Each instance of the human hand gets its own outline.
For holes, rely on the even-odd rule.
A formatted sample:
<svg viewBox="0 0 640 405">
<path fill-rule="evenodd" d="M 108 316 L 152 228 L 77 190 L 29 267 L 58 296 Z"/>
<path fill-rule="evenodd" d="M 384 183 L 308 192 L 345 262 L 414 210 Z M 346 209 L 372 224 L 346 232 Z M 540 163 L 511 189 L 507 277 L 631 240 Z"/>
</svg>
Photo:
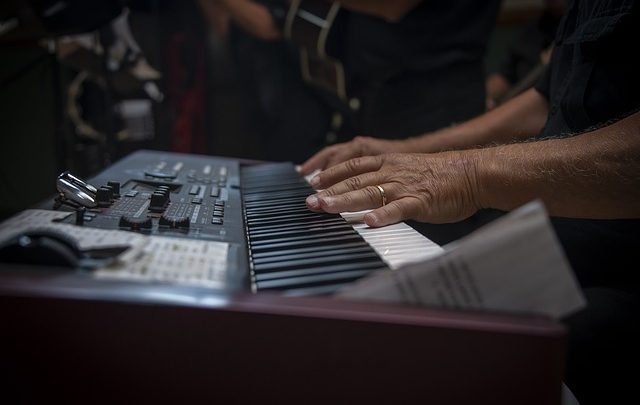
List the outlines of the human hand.
<svg viewBox="0 0 640 405">
<path fill-rule="evenodd" d="M 434 154 L 388 154 L 352 159 L 327 169 L 310 180 L 314 188 L 323 190 L 307 198 L 306 202 L 309 210 L 335 213 L 373 209 L 363 217 L 368 226 L 377 227 L 412 219 L 424 222 L 437 223 L 457 222 L 474 214 L 480 207 L 475 155 L 471 152 L 445 152 Z"/>
<path fill-rule="evenodd" d="M 326 147 L 303 163 L 300 167 L 300 174 L 307 176 L 316 170 L 323 170 L 353 158 L 376 155 L 393 152 L 411 152 L 409 140 L 390 140 L 368 137 L 359 136 L 350 141 Z"/>
</svg>

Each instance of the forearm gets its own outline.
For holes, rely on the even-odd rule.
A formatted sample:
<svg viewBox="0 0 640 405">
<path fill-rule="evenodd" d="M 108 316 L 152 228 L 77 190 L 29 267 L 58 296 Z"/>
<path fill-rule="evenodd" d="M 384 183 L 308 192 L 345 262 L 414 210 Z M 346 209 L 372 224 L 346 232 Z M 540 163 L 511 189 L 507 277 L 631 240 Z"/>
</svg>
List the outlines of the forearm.
<svg viewBox="0 0 640 405">
<path fill-rule="evenodd" d="M 534 89 L 530 89 L 519 96 L 496 108 L 475 118 L 458 125 L 406 140 L 406 149 L 416 152 L 437 152 L 446 150 L 465 149 L 491 145 L 504 144 L 533 137 L 539 133 L 545 123 L 548 112 L 548 105 L 546 99 Z"/>
<path fill-rule="evenodd" d="M 252 0 L 209 0 L 215 1 L 224 7 L 238 26 L 256 37 L 266 40 L 273 40 L 281 38 L 281 34 L 274 21 L 267 7 Z"/>
<path fill-rule="evenodd" d="M 339 2 L 343 5 L 342 6 L 348 9 L 382 18 L 390 22 L 397 22 L 423 0 L 348 0 L 343 0 Z M 327 1 L 333 2 L 332 0 Z"/>
<path fill-rule="evenodd" d="M 510 210 L 536 198 L 542 199 L 551 215 L 597 219 L 640 218 L 640 112 L 612 125 L 590 132 L 568 138 L 516 144 L 470 151 L 473 155 L 477 171 L 478 202 L 481 207 Z"/>
</svg>

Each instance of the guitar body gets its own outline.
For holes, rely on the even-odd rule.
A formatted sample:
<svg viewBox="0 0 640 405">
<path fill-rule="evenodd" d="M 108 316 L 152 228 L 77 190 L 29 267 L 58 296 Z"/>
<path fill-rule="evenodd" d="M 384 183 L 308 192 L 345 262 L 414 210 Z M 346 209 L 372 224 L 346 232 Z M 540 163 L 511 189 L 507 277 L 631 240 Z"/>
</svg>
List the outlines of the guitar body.
<svg viewBox="0 0 640 405">
<path fill-rule="evenodd" d="M 303 79 L 309 84 L 334 95 L 342 101 L 347 99 L 344 67 L 340 61 L 327 54 L 327 39 L 340 10 L 340 4 L 336 2 L 330 2 L 322 0 L 293 0 L 288 12 L 284 31 L 285 37 L 300 47 L 300 62 Z"/>
</svg>

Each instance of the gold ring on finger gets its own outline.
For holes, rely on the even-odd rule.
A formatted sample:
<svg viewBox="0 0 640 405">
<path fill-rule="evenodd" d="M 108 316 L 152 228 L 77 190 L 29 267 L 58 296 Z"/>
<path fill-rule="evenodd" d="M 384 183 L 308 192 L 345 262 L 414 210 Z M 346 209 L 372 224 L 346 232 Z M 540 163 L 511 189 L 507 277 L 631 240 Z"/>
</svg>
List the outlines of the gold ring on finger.
<svg viewBox="0 0 640 405">
<path fill-rule="evenodd" d="M 377 189 L 379 190 L 382 202 L 382 206 L 384 206 L 387 204 L 386 195 L 385 191 L 381 185 L 376 185 Z"/>
</svg>

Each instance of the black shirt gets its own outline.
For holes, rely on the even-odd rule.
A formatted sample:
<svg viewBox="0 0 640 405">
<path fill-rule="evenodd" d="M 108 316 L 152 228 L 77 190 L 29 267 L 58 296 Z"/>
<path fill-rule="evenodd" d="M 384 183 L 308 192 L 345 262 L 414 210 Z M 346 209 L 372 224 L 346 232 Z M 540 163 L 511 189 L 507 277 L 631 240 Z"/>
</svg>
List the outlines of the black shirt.
<svg viewBox="0 0 640 405">
<path fill-rule="evenodd" d="M 329 54 L 341 61 L 345 69 L 348 99 L 357 101 L 342 109 L 332 100 L 330 94 L 320 94 L 331 108 L 342 112 L 345 120 L 339 140 L 346 140 L 359 133 L 390 138 L 402 138 L 427 132 L 468 119 L 484 111 L 484 57 L 487 43 L 499 9 L 500 0 L 455 0 L 450 2 L 423 1 L 397 22 L 389 22 L 382 18 L 342 8 L 329 34 L 328 42 Z M 283 0 L 261 0 L 271 11 L 276 22 L 282 22 Z"/>
<path fill-rule="evenodd" d="M 345 31 L 345 44 L 341 56 L 352 79 L 366 81 L 384 81 L 411 71 L 423 73 L 430 71 L 445 70 L 457 65 L 482 63 L 488 38 L 495 22 L 499 1 L 456 0 L 447 2 L 423 1 L 397 23 L 390 23 L 380 18 L 361 13 L 349 13 L 348 25 Z"/>
<path fill-rule="evenodd" d="M 633 0 L 580 0 L 571 3 L 559 26 L 552 57 L 546 73 L 536 85 L 536 89 L 548 99 L 550 105 L 546 124 L 539 134 L 539 138 L 566 136 L 583 132 L 611 123 L 640 109 L 640 64 L 634 54 L 640 34 L 640 25 L 638 19 L 638 8 Z M 633 263 L 640 259 L 640 252 L 637 248 L 640 244 L 640 220 L 585 220 L 558 219 L 557 231 L 579 280 L 583 286 L 603 285 L 636 286 L 640 277 L 620 263 L 624 261 Z"/>
<path fill-rule="evenodd" d="M 345 65 L 350 96 L 360 99 L 362 107 L 357 113 L 356 132 L 377 136 L 399 138 L 416 135 L 466 120 L 484 111 L 484 57 L 488 40 L 496 19 L 500 1 L 455 0 L 446 2 L 423 1 L 397 23 L 390 23 L 380 18 L 361 13 L 348 12 L 344 35 L 343 47 L 337 52 Z"/>
<path fill-rule="evenodd" d="M 633 0 L 611 0 L 605 1 L 584 0 L 572 2 L 559 26 L 551 61 L 549 68 L 535 88 L 549 100 L 550 110 L 547 122 L 539 137 L 545 137 L 579 133 L 625 116 L 640 109 L 640 65 L 635 51 L 638 46 L 637 41 L 640 37 L 640 23 L 637 7 Z"/>
</svg>

